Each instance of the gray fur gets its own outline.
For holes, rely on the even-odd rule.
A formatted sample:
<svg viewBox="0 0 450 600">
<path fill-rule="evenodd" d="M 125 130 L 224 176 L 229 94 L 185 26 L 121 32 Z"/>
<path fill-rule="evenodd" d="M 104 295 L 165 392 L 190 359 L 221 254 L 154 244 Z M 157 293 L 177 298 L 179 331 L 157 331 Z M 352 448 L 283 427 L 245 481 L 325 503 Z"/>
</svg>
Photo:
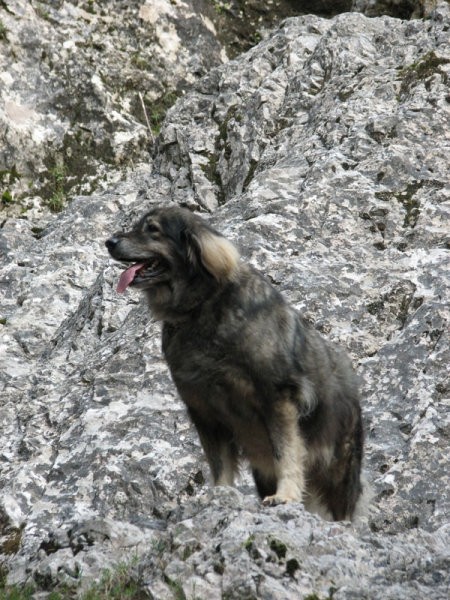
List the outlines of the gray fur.
<svg viewBox="0 0 450 600">
<path fill-rule="evenodd" d="M 249 460 L 259 495 L 266 504 L 298 500 L 338 520 L 352 517 L 362 490 L 360 475 L 363 446 L 363 436 L 358 393 L 354 372 L 346 355 L 328 343 L 302 319 L 275 288 L 256 270 L 242 262 L 234 246 L 199 217 L 184 209 L 168 207 L 151 210 L 130 232 L 116 234 L 107 243 L 111 255 L 121 261 L 146 262 L 157 259 L 150 269 L 142 269 L 133 284 L 146 293 L 151 311 L 163 324 L 163 350 L 174 381 L 196 427 L 216 484 L 232 485 L 241 454 Z"/>
</svg>

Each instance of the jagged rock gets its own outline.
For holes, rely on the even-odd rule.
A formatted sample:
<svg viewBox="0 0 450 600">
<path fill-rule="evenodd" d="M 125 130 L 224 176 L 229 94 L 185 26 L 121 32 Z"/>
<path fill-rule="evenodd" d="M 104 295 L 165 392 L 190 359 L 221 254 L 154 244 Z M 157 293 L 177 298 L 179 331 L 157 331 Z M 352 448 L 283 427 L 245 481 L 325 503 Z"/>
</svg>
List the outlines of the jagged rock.
<svg viewBox="0 0 450 600">
<path fill-rule="evenodd" d="M 388 15 L 394 17 L 403 19 L 420 18 L 428 16 L 431 12 L 435 10 L 438 3 L 434 0 L 354 0 L 350 9 L 361 12 L 371 17 L 383 15 Z"/>
<path fill-rule="evenodd" d="M 2 141 L 0 150 L 1 192 L 10 204 L 27 195 L 21 207 L 30 208 L 29 186 L 56 211 L 69 191 L 87 191 L 101 187 L 104 180 L 111 180 L 111 172 L 150 158 L 151 135 L 147 129 L 147 119 L 155 135 L 167 109 L 190 83 L 227 58 L 211 20 L 194 10 L 195 2 L 151 2 L 114 0 L 106 7 L 100 2 L 48 2 L 31 3 L 19 0 L 6 0 L 0 17 L 5 36 L 0 41 L 0 133 Z"/>
<path fill-rule="evenodd" d="M 154 599 L 178 597 L 279 598 L 309 597 L 409 599 L 413 597 L 447 598 L 449 583 L 449 526 L 448 311 L 449 124 L 450 10 L 444 2 L 425 20 L 403 21 L 349 13 L 327 20 L 312 16 L 289 19 L 249 53 L 210 72 L 168 111 L 152 161 L 95 195 L 77 197 L 61 215 L 38 229 L 32 217 L 6 219 L 1 230 L 1 355 L 2 375 L 0 481 L 0 547 L 10 583 L 32 580 L 41 591 L 63 584 L 86 586 L 104 569 L 136 553 L 141 584 Z M 325 523 L 298 505 L 262 508 L 245 474 L 239 490 L 209 489 L 208 473 L 197 439 L 172 384 L 161 355 L 159 330 L 136 293 L 118 296 L 114 290 L 120 268 L 108 259 L 102 242 L 116 229 L 127 226 L 153 203 L 176 201 L 211 213 L 210 222 L 240 245 L 244 258 L 259 268 L 325 335 L 347 347 L 360 374 L 367 436 L 366 471 L 376 494 L 368 517 L 355 524 Z"/>
<path fill-rule="evenodd" d="M 25 0 L 3 0 L 0 11 L 0 194 L 3 205 L 8 205 L 9 213 L 17 213 L 32 209 L 42 213 L 48 205 L 55 213 L 62 209 L 67 195 L 90 192 L 110 185 L 115 173 L 142 161 L 148 161 L 152 146 L 166 111 L 192 84 L 215 66 L 227 61 L 227 54 L 257 42 L 259 30 L 296 11 L 284 0 L 275 10 L 270 1 L 263 11 L 253 5 L 240 7 L 197 0 L 176 1 L 166 0 L 113 0 L 107 3 L 89 0 L 29 2 Z"/>
</svg>

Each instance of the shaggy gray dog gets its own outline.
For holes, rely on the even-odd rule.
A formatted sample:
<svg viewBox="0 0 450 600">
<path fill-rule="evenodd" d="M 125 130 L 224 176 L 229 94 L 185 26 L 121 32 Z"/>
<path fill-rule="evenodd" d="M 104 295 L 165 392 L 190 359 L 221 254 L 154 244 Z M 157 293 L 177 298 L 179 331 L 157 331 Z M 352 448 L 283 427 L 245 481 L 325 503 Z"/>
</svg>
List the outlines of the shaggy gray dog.
<svg viewBox="0 0 450 600">
<path fill-rule="evenodd" d="M 196 215 L 179 207 L 158 207 L 146 214 L 131 231 L 114 234 L 106 243 L 111 256 L 120 261 L 135 263 L 121 275 L 117 291 L 122 292 L 129 286 L 144 291 L 153 315 L 163 322 L 162 346 L 175 384 L 197 430 L 216 485 L 233 485 L 240 456 L 249 460 L 259 495 L 266 505 L 299 500 L 308 508 L 334 520 L 351 519 L 362 490 L 360 476 L 363 447 L 363 432 L 358 393 L 354 372 L 346 355 L 322 339 L 258 271 L 241 261 L 235 246 Z"/>
</svg>

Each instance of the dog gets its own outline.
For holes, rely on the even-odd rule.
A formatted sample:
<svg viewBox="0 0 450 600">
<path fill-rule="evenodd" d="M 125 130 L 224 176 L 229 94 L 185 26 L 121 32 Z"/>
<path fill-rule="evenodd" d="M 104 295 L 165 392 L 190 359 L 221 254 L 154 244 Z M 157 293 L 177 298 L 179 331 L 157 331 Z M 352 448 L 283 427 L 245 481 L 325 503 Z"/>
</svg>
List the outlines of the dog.
<svg viewBox="0 0 450 600">
<path fill-rule="evenodd" d="M 162 348 L 177 389 L 196 428 L 216 485 L 233 485 L 241 457 L 249 461 L 258 494 L 265 505 L 302 501 L 306 508 L 333 520 L 351 519 L 362 492 L 361 465 L 363 450 L 363 429 L 356 376 L 345 353 L 324 340 L 259 272 L 242 260 L 235 246 L 198 215 L 177 205 L 152 208 L 130 231 L 115 233 L 106 243 L 110 256 L 119 261 L 132 264 L 121 275 L 117 290 L 122 293 L 129 287 L 142 291 L 155 318 L 162 321 Z"/>
</svg>

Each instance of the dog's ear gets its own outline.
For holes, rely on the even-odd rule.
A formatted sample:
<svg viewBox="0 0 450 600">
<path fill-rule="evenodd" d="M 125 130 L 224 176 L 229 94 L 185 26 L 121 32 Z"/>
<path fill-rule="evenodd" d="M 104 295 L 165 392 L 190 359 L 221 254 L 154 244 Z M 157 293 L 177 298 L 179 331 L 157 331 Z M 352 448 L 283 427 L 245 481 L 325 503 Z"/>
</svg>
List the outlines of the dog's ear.
<svg viewBox="0 0 450 600">
<path fill-rule="evenodd" d="M 207 230 L 203 230 L 198 238 L 198 242 L 200 250 L 201 260 L 205 268 L 219 281 L 231 280 L 237 268 L 239 259 L 239 254 L 236 248 L 232 243 L 222 236 Z"/>
<path fill-rule="evenodd" d="M 225 238 L 219 234 L 206 228 L 200 230 L 190 234 L 191 247 L 189 254 L 189 258 L 193 261 L 198 257 L 204 267 L 217 281 L 222 282 L 232 279 L 238 265 L 239 259 L 239 254 L 235 246 Z"/>
</svg>

